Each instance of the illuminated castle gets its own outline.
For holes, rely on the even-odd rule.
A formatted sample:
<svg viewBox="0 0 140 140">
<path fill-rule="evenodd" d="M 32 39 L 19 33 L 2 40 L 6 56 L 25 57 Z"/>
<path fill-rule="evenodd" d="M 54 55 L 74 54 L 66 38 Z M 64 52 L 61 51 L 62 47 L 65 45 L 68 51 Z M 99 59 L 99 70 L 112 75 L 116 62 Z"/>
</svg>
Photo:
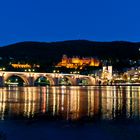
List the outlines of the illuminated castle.
<svg viewBox="0 0 140 140">
<path fill-rule="evenodd" d="M 63 55 L 62 60 L 62 61 L 57 64 L 56 67 L 60 67 L 73 68 L 78 68 L 83 69 L 83 67 L 88 66 L 98 67 L 100 65 L 100 61 L 94 58 L 83 58 L 75 57 L 69 58 L 65 55 Z"/>
</svg>

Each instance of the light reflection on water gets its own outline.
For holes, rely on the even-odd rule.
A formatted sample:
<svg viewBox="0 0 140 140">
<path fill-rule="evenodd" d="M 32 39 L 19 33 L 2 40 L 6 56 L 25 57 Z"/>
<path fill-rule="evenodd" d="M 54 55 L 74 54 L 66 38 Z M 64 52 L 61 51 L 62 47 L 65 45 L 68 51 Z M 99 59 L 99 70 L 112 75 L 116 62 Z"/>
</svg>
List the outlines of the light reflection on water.
<svg viewBox="0 0 140 140">
<path fill-rule="evenodd" d="M 64 87 L 66 86 L 57 87 L 53 87 L 8 87 L 0 88 L 0 119 L 3 120 L 14 118 L 18 118 L 20 116 L 27 118 L 33 118 L 37 114 L 48 114 L 51 116 L 60 116 L 64 119 L 68 120 L 69 119 L 76 120 L 74 119 L 79 119 L 83 117 L 87 117 L 96 118 L 103 120 L 109 120 L 118 118 L 131 119 L 140 119 L 140 87 L 136 86 L 99 86 L 80 87 L 76 86 Z"/>
</svg>

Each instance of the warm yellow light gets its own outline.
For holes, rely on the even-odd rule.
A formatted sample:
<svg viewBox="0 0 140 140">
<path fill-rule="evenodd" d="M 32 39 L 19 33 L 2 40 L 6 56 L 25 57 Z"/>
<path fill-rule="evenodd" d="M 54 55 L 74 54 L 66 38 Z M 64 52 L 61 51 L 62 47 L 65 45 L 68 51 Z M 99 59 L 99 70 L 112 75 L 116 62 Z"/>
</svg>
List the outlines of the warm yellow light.
<svg viewBox="0 0 140 140">
<path fill-rule="evenodd" d="M 17 68 L 31 68 L 31 65 L 27 64 L 12 64 L 11 63 L 12 67 Z"/>
<path fill-rule="evenodd" d="M 92 66 L 96 67 L 100 65 L 100 61 L 94 58 L 84 58 L 76 57 L 70 58 L 63 56 L 62 61 L 61 59 L 61 63 L 60 61 L 56 66 L 57 67 L 62 67 L 71 68 L 75 68 L 75 69 L 79 67 L 81 69 L 86 66 Z"/>
</svg>

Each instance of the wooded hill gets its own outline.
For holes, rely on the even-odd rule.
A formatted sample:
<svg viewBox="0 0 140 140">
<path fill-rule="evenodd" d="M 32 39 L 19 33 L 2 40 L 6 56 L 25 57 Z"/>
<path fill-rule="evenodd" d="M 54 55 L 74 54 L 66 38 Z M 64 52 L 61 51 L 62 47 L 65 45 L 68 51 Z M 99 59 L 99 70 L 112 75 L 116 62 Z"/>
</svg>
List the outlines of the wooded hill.
<svg viewBox="0 0 140 140">
<path fill-rule="evenodd" d="M 2 47 L 0 47 L 0 57 L 7 60 L 10 59 L 20 61 L 40 63 L 50 65 L 55 64 L 61 60 L 63 54 L 65 54 L 69 57 L 77 56 L 82 57 L 95 57 L 103 60 L 105 59 L 115 61 L 119 59 L 120 60 L 127 60 L 129 59 L 136 60 L 140 59 L 140 53 L 139 49 L 140 47 L 140 43 L 125 42 L 121 41 L 107 42 L 98 42 L 83 40 L 70 40 L 72 41 L 54 42 L 49 43 L 41 42 L 22 42 Z"/>
</svg>

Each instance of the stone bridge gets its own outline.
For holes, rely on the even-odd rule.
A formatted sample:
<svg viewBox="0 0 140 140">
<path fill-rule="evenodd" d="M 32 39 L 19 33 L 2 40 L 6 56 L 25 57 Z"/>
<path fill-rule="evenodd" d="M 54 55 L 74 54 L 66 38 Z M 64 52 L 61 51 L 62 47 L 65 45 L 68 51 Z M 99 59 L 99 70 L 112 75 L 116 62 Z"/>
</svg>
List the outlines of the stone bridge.
<svg viewBox="0 0 140 140">
<path fill-rule="evenodd" d="M 54 86 L 61 85 L 60 83 L 61 79 L 67 79 L 69 81 L 69 85 L 76 86 L 76 85 L 80 85 L 82 80 L 86 81 L 86 84 L 84 85 L 95 85 L 95 78 L 94 78 L 90 76 L 85 75 L 69 74 L 53 73 L 43 73 L 27 72 L 15 72 L 5 71 L 1 71 L 0 74 L 0 86 L 4 86 L 6 85 L 9 78 L 13 76 L 15 76 L 23 80 L 25 86 L 33 86 L 35 85 L 35 81 L 41 77 L 42 77 L 46 78 L 49 82 L 49 85 L 53 86 L 54 84 Z"/>
</svg>

